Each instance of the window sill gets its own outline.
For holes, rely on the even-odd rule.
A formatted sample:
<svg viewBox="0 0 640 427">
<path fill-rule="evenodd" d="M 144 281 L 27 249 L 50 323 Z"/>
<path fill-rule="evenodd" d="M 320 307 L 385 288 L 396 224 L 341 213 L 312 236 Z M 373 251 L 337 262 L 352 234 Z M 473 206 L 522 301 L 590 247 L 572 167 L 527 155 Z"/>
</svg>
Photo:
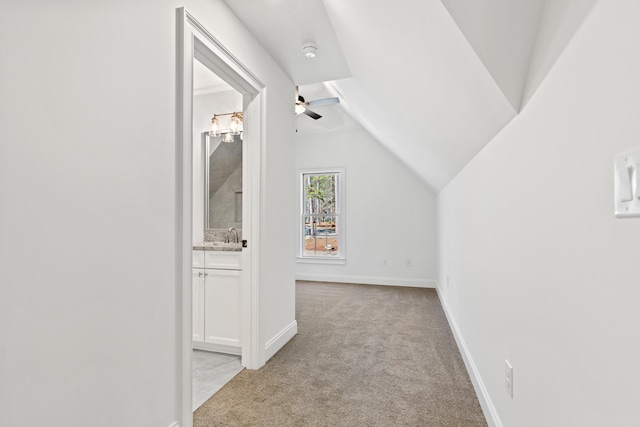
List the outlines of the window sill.
<svg viewBox="0 0 640 427">
<path fill-rule="evenodd" d="M 341 265 L 346 265 L 346 258 L 322 257 L 297 257 L 296 262 L 302 264 L 320 264 Z"/>
</svg>

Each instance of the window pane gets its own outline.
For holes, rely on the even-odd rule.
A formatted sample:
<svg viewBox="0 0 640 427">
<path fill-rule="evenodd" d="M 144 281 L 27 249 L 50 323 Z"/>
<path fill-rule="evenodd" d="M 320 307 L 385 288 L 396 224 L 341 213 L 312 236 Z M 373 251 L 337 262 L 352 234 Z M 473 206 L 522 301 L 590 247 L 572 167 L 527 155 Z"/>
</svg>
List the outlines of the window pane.
<svg viewBox="0 0 640 427">
<path fill-rule="evenodd" d="M 303 212 L 306 214 L 333 214 L 338 213 L 337 198 L 337 188 L 338 178 L 337 174 L 303 174 L 303 183 L 304 187 L 303 198 Z"/>
<path fill-rule="evenodd" d="M 339 256 L 339 251 L 337 221 L 337 216 L 309 215 L 305 215 L 303 220 L 304 226 L 304 241 L 303 256 Z"/>
<path fill-rule="evenodd" d="M 332 257 L 341 258 L 343 254 L 341 229 L 340 204 L 340 172 L 316 172 L 302 173 L 301 212 L 302 226 L 301 233 L 303 237 L 301 244 L 301 257 L 311 257 L 328 258 Z"/>
</svg>

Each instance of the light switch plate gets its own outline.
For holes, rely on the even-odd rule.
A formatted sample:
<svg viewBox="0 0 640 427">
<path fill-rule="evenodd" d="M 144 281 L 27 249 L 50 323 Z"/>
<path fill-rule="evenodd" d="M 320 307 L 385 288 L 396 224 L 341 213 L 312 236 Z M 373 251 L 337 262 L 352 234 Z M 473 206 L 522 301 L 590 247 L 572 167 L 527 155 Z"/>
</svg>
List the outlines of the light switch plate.
<svg viewBox="0 0 640 427">
<path fill-rule="evenodd" d="M 505 387 L 509 396 L 509 397 L 513 399 L 513 368 L 508 360 L 505 359 Z"/>
<path fill-rule="evenodd" d="M 640 217 L 640 168 L 640 146 L 638 148 L 621 153 L 615 157 L 614 169 L 615 171 L 615 214 L 617 218 L 634 217 Z"/>
</svg>

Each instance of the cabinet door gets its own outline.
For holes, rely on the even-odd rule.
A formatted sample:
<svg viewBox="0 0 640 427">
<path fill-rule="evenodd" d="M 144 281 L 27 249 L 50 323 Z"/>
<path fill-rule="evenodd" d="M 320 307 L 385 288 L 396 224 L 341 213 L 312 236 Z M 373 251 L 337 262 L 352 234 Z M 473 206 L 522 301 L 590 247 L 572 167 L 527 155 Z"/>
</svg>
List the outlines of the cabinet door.
<svg viewBox="0 0 640 427">
<path fill-rule="evenodd" d="M 192 269 L 192 323 L 193 341 L 203 342 L 205 339 L 204 327 L 205 319 L 205 269 Z"/>
<path fill-rule="evenodd" d="M 233 270 L 221 270 L 205 269 L 206 278 L 205 283 L 205 342 L 210 343 L 231 346 L 240 346 L 240 279 L 241 271 Z"/>
</svg>

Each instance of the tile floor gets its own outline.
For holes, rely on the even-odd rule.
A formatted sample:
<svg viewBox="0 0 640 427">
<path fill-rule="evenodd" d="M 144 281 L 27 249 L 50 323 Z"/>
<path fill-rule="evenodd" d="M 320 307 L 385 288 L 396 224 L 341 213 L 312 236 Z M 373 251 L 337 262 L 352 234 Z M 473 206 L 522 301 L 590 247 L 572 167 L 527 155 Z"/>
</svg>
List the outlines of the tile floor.
<svg viewBox="0 0 640 427">
<path fill-rule="evenodd" d="M 192 361 L 193 387 L 193 409 L 194 411 L 199 407 L 243 369 L 241 365 L 241 360 L 240 356 L 231 355 L 197 350 L 193 350 Z"/>
</svg>

